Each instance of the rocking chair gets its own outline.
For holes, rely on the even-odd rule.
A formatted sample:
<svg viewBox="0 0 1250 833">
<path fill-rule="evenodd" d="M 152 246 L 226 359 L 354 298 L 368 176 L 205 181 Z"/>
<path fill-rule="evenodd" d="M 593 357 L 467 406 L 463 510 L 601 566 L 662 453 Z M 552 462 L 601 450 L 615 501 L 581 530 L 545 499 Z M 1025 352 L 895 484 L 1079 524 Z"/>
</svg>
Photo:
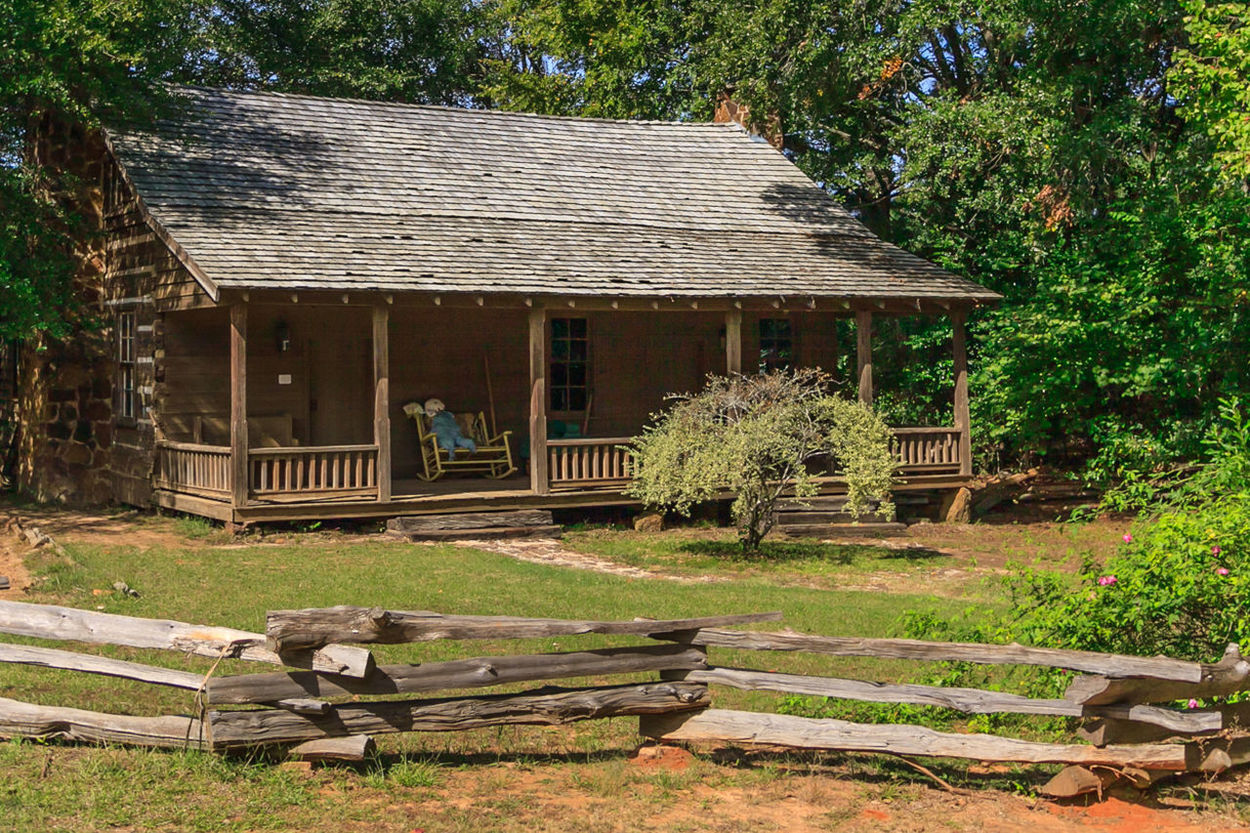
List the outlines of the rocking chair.
<svg viewBox="0 0 1250 833">
<path fill-rule="evenodd" d="M 513 462 L 509 439 L 512 431 L 504 431 L 492 436 L 487 430 L 484 414 L 461 413 L 454 415 L 463 435 L 473 440 L 477 447 L 475 453 L 459 447 L 453 459 L 449 451 L 439 446 L 429 418 L 419 407 L 407 406 L 404 412 L 416 422 L 424 469 L 416 476 L 426 481 L 436 480 L 451 471 L 476 472 L 493 479 L 501 479 L 517 471 Z"/>
</svg>

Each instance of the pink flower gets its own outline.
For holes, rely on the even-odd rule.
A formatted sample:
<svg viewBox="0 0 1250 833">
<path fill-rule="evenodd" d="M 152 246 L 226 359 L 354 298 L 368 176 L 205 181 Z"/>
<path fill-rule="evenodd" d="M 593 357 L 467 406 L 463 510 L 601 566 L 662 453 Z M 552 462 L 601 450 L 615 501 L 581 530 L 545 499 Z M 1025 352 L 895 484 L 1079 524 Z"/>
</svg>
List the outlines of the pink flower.
<svg viewBox="0 0 1250 833">
<path fill-rule="evenodd" d="M 1130 533 L 1126 533 L 1122 536 L 1122 540 L 1126 543 L 1130 543 L 1133 541 L 1133 537 Z"/>
<path fill-rule="evenodd" d="M 1215 573 L 1221 576 L 1227 576 L 1230 572 L 1228 568 L 1222 567 L 1215 568 Z"/>
<path fill-rule="evenodd" d="M 1221 553 L 1221 548 L 1217 545 L 1211 546 L 1211 552 L 1213 555 L 1217 555 Z"/>
<path fill-rule="evenodd" d="M 1118 580 L 1116 576 L 1112 575 L 1106 575 L 1098 578 L 1097 582 L 1099 586 L 1107 586 L 1114 585 Z"/>
<path fill-rule="evenodd" d="M 1199 704 L 1197 700 L 1192 698 L 1188 701 L 1187 706 L 1190 710 L 1191 709 L 1197 708 Z"/>
</svg>

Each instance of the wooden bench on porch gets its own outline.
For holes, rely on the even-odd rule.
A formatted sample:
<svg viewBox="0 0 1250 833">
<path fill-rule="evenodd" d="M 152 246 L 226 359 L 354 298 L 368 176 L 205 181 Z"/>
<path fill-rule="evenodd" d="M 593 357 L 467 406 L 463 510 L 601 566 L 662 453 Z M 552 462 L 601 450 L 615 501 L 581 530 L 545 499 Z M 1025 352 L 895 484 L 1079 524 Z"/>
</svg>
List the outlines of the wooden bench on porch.
<svg viewBox="0 0 1250 833">
<path fill-rule="evenodd" d="M 416 476 L 426 481 L 436 480 L 451 471 L 482 474 L 492 479 L 503 479 L 518 470 L 513 462 L 510 444 L 511 430 L 490 434 L 483 413 L 457 413 L 455 417 L 463 435 L 473 440 L 476 446 L 476 452 L 470 452 L 466 449 L 456 449 L 454 453 L 440 447 L 431 426 L 430 419 L 419 407 L 405 406 L 405 413 L 416 423 L 423 468 Z"/>
</svg>

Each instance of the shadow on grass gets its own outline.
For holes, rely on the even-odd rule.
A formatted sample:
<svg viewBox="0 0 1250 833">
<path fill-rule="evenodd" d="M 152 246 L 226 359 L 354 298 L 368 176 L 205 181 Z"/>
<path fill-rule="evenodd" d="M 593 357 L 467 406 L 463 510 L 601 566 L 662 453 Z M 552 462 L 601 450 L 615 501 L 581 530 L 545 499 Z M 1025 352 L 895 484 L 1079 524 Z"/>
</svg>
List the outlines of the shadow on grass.
<svg viewBox="0 0 1250 833">
<path fill-rule="evenodd" d="M 857 561 L 872 560 L 918 561 L 936 558 L 950 558 L 949 554 L 936 550 L 920 547 L 897 549 L 858 544 L 838 544 L 809 540 L 787 541 L 764 541 L 757 553 L 746 553 L 737 541 L 698 540 L 681 543 L 678 548 L 683 553 L 732 561 L 782 562 L 821 561 L 837 565 L 849 565 Z"/>
</svg>

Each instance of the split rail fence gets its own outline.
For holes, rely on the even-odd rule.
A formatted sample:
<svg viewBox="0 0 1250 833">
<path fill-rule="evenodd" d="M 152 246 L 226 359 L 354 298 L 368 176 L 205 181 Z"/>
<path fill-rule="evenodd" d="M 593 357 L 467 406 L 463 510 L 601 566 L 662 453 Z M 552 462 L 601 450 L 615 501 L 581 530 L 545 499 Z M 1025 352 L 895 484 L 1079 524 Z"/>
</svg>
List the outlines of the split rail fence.
<svg viewBox="0 0 1250 833">
<path fill-rule="evenodd" d="M 1119 777 L 1143 787 L 1169 774 L 1221 771 L 1250 761 L 1250 734 L 1239 731 L 1250 719 L 1250 708 L 1237 705 L 1192 710 L 1157 704 L 1250 691 L 1250 665 L 1233 645 L 1216 664 L 1030 647 L 741 631 L 729 627 L 781 619 L 779 612 L 669 620 L 594 621 L 460 615 L 354 607 L 269 612 L 265 634 L 18 602 L 0 602 L 0 633 L 47 639 L 153 648 L 286 666 L 280 671 L 219 676 L 215 662 L 205 675 L 26 644 L 0 643 L 0 663 L 21 663 L 117 677 L 194 691 L 198 714 L 150 718 L 30 704 L 0 697 L 0 737 L 46 738 L 220 750 L 273 744 L 288 746 L 297 758 L 361 759 L 372 747 L 372 734 L 453 731 L 500 725 L 551 725 L 612 716 L 639 715 L 641 735 L 658 740 L 1068 765 L 1046 788 L 1057 796 L 1098 790 Z M 708 648 L 1063 668 L 1078 673 L 1062 699 L 1038 699 L 999 691 L 864 681 L 717 666 L 709 662 Z M 710 685 L 861 701 L 935 706 L 967 713 L 1014 713 L 1082 718 L 1084 743 L 1043 743 L 995 735 L 943 732 L 912 725 L 885 725 L 711 708 Z M 578 633 L 646 637 L 646 644 L 570 652 L 477 657 L 430 663 L 377 665 L 365 644 L 570 636 Z M 520 693 L 417 699 L 369 699 L 526 683 L 656 672 L 653 682 L 564 688 L 548 686 Z"/>
</svg>

